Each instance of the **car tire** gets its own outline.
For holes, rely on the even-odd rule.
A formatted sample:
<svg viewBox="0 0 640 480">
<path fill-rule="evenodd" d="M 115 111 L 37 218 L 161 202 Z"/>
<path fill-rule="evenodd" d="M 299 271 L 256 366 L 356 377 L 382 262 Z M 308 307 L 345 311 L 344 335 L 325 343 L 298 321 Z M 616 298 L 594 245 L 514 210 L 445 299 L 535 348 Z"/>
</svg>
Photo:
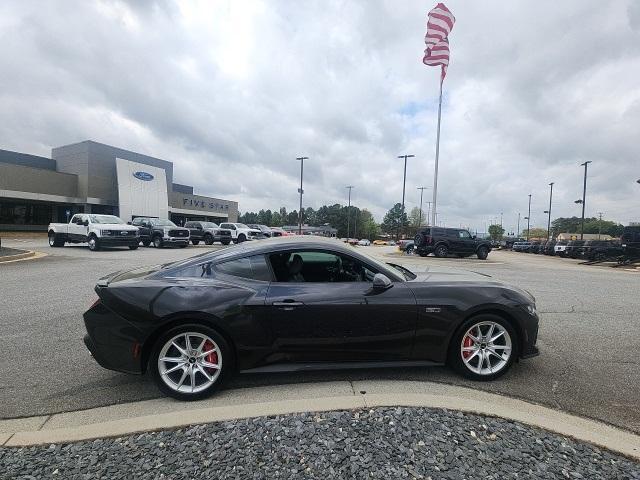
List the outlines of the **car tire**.
<svg viewBox="0 0 640 480">
<path fill-rule="evenodd" d="M 436 247 L 434 251 L 435 256 L 439 258 L 443 258 L 447 257 L 448 253 L 448 249 L 446 245 L 442 244 L 437 246 Z"/>
<path fill-rule="evenodd" d="M 477 255 L 478 259 L 482 260 L 486 260 L 488 256 L 489 251 L 488 251 L 487 247 L 482 246 L 477 249 Z"/>
<path fill-rule="evenodd" d="M 61 240 L 59 235 L 53 232 L 49 232 L 48 237 L 48 239 L 50 247 L 63 247 L 65 242 L 63 241 L 65 240 Z"/>
<path fill-rule="evenodd" d="M 428 253 L 426 252 L 420 251 L 418 252 L 420 257 L 427 257 L 428 255 Z"/>
<path fill-rule="evenodd" d="M 195 246 L 196 246 L 201 242 L 198 240 L 191 240 L 191 243 Z"/>
<path fill-rule="evenodd" d="M 230 243 L 230 240 L 223 240 L 221 243 L 226 246 L 227 245 L 231 244 Z"/>
<path fill-rule="evenodd" d="M 405 250 L 405 254 L 410 255 L 414 255 L 415 251 L 415 247 L 413 246 L 408 246 Z"/>
<path fill-rule="evenodd" d="M 139 246 L 140 245 L 135 244 L 137 245 L 130 245 L 128 248 L 131 250 L 137 250 Z"/>
<path fill-rule="evenodd" d="M 87 240 L 88 246 L 90 251 L 96 251 L 100 250 L 100 246 L 98 238 L 95 235 L 91 234 L 88 238 L 88 242 Z"/>
<path fill-rule="evenodd" d="M 208 234 L 204 236 L 204 241 L 205 245 L 212 245 L 214 242 L 214 238 L 212 235 Z"/>
<path fill-rule="evenodd" d="M 519 355 L 519 339 L 516 332 L 511 323 L 498 315 L 490 314 L 479 314 L 469 319 L 463 323 L 454 335 L 449 346 L 448 357 L 448 364 L 460 374 L 467 378 L 477 381 L 488 381 L 498 378 L 507 372 Z M 469 336 L 469 332 L 473 332 L 476 338 L 486 339 L 478 335 L 478 326 L 482 334 L 488 336 L 492 324 L 493 326 L 493 337 L 502 332 L 501 336 L 492 342 L 474 342 Z M 487 361 L 491 362 L 488 366 Z M 492 349 L 489 345 L 493 345 Z"/>
<path fill-rule="evenodd" d="M 164 243 L 162 237 L 159 235 L 157 235 L 153 237 L 153 243 L 155 248 L 162 248 Z"/>
<path fill-rule="evenodd" d="M 149 247 L 151 243 L 151 241 L 147 239 L 148 240 L 142 240 L 142 245 L 145 247 Z"/>
<path fill-rule="evenodd" d="M 178 246 L 181 248 L 185 248 L 189 245 L 187 244 L 183 244 Z"/>
<path fill-rule="evenodd" d="M 171 329 L 161 335 L 155 343 L 149 358 L 149 370 L 154 381 L 161 392 L 176 399 L 186 401 L 194 401 L 209 397 L 216 392 L 226 379 L 234 370 L 234 364 L 232 350 L 222 335 L 213 329 L 200 324 L 186 324 Z M 208 356 L 200 357 L 205 351 L 212 351 Z M 191 350 L 187 349 L 186 339 L 188 336 Z M 217 368 L 207 368 L 206 364 L 219 366 Z M 170 358 L 175 360 L 162 362 L 162 358 Z M 195 368 L 190 365 L 199 365 L 200 368 Z"/>
<path fill-rule="evenodd" d="M 246 241 L 246 236 L 243 234 L 239 234 L 241 235 L 238 235 L 237 243 L 241 243 L 245 241 Z"/>
<path fill-rule="evenodd" d="M 425 236 L 421 233 L 417 233 L 414 238 L 414 243 L 416 247 L 418 247 L 422 246 L 425 242 Z"/>
</svg>

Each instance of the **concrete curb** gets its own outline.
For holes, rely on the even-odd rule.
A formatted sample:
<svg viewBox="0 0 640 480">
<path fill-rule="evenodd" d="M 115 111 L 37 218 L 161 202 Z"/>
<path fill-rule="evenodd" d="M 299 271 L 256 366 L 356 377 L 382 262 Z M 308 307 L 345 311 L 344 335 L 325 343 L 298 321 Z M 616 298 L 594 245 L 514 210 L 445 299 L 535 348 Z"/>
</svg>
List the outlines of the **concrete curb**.
<svg viewBox="0 0 640 480">
<path fill-rule="evenodd" d="M 142 432 L 169 429 L 210 422 L 294 413 L 395 406 L 439 408 L 500 417 L 537 427 L 595 445 L 640 461 L 640 436 L 605 424 L 520 400 L 462 387 L 426 382 L 402 381 L 374 381 L 287 385 L 223 391 L 210 399 L 196 403 L 177 402 L 166 398 L 45 416 L 0 421 L 0 444 L 9 447 L 27 446 L 78 441 L 120 436 Z"/>
<path fill-rule="evenodd" d="M 10 263 L 19 261 L 28 260 L 39 258 L 47 255 L 41 252 L 31 251 L 24 251 L 26 252 L 17 254 L 4 256 L 0 257 L 0 264 L 5 263 Z"/>
</svg>

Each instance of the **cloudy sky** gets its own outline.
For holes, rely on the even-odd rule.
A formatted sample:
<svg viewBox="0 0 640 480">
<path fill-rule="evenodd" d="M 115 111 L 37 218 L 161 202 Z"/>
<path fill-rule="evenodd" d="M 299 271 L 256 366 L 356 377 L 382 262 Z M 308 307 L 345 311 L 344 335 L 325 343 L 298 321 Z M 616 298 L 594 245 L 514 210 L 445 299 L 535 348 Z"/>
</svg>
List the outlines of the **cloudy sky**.
<svg viewBox="0 0 640 480">
<path fill-rule="evenodd" d="M 298 208 L 299 155 L 311 157 L 305 164 L 305 206 L 346 202 L 346 184 L 354 185 L 353 203 L 372 210 L 378 219 L 402 196 L 402 153 L 414 154 L 407 172 L 407 209 L 419 203 L 418 185 L 432 186 L 439 70 L 421 65 L 426 12 L 436 3 L 411 0 L 200 1 L 56 1 L 4 0 L 0 4 L 0 148 L 48 156 L 52 147 L 90 139 L 174 161 L 175 181 L 194 185 L 198 193 L 238 200 L 241 211 L 280 207 Z M 504 226 L 514 229 L 518 212 L 526 216 L 528 193 L 532 193 L 532 225 L 545 226 L 550 181 L 554 181 L 554 215 L 581 215 L 573 201 L 582 196 L 582 162 L 591 160 L 586 211 L 625 223 L 640 220 L 640 62 L 640 0 L 487 1 L 450 0 L 446 3 L 458 20 L 451 35 L 452 60 L 445 83 L 438 204 L 441 220 L 450 226 L 467 225 L 477 228 L 504 212 Z"/>
</svg>

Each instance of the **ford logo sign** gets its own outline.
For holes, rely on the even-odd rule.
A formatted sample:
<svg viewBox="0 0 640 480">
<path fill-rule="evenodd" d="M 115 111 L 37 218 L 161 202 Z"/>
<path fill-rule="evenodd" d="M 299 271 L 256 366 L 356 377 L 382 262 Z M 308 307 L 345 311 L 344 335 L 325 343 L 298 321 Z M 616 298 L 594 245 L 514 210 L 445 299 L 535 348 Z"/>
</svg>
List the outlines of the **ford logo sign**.
<svg viewBox="0 0 640 480">
<path fill-rule="evenodd" d="M 153 175 L 149 173 L 141 171 L 140 171 L 133 173 L 133 176 L 138 179 L 144 181 L 150 181 L 154 179 Z"/>
</svg>

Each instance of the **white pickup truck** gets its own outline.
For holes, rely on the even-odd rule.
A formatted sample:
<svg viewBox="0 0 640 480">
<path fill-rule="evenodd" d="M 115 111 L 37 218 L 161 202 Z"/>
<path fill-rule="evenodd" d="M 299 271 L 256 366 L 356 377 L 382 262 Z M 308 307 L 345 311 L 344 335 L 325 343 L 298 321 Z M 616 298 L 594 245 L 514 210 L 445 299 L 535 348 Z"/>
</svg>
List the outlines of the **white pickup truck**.
<svg viewBox="0 0 640 480">
<path fill-rule="evenodd" d="M 253 240 L 262 239 L 266 238 L 261 230 L 248 227 L 247 225 L 240 223 L 221 223 L 219 228 L 230 230 L 231 232 L 231 238 L 234 243 L 240 243 L 249 240 Z"/>
<path fill-rule="evenodd" d="M 137 249 L 140 241 L 138 228 L 127 224 L 117 216 L 97 214 L 75 214 L 68 224 L 60 223 L 51 223 L 48 227 L 48 238 L 50 247 L 62 247 L 66 243 L 87 243 L 91 251 L 98 251 L 101 247 L 120 246 L 127 246 L 132 250 Z"/>
</svg>

